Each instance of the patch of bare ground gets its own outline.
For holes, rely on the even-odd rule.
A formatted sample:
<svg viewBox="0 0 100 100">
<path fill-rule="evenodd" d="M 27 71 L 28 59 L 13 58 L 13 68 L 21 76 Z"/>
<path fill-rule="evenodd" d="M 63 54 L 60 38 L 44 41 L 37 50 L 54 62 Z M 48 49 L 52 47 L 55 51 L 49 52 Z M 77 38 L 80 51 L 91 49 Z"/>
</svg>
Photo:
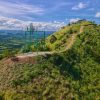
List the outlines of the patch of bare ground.
<svg viewBox="0 0 100 100">
<path fill-rule="evenodd" d="M 24 57 L 22 58 L 18 57 L 14 56 L 16 57 L 6 58 L 5 58 L 2 60 L 0 62 L 1 65 L 8 65 L 21 64 L 27 64 L 25 63 L 30 64 L 36 64 L 36 60 L 35 57 Z"/>
</svg>

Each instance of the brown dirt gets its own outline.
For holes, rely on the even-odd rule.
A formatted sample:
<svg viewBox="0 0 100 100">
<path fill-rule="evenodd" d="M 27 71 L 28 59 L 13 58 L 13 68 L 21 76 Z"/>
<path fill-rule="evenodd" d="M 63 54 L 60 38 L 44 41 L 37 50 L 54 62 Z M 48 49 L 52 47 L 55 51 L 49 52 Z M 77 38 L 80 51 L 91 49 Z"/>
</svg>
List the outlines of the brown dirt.
<svg viewBox="0 0 100 100">
<path fill-rule="evenodd" d="M 26 57 L 20 58 L 16 57 L 12 57 L 10 58 L 6 58 L 0 61 L 2 65 L 8 65 L 21 64 L 27 64 L 25 63 L 30 64 L 36 64 L 36 59 L 33 57 Z"/>
</svg>

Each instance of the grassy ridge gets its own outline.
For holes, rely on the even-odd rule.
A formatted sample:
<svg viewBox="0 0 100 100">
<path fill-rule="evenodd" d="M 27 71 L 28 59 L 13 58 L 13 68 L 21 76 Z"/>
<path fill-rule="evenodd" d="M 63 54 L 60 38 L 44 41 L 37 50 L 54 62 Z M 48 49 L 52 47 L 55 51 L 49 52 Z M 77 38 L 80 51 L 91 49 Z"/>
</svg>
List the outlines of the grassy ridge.
<svg viewBox="0 0 100 100">
<path fill-rule="evenodd" d="M 36 57 L 37 64 L 15 64 L 11 66 L 11 65 L 8 66 L 2 63 L 1 62 L 0 71 L 0 99 L 3 100 L 54 100 L 99 100 L 100 98 L 100 53 L 100 26 L 93 24 L 94 25 L 89 25 L 84 27 L 84 29 L 82 33 L 78 35 L 73 45 L 69 50 L 59 54 L 48 55 L 40 57 Z M 75 24 L 77 25 L 72 25 L 72 27 L 78 27 L 77 30 L 78 29 L 80 24 Z M 58 39 L 59 35 L 58 36 L 56 40 L 57 42 L 59 41 L 60 43 L 60 39 Z M 56 50 L 51 46 L 51 50 Z M 56 33 L 52 35 L 58 34 L 61 34 L 58 32 Z M 55 44 L 53 43 L 54 44 L 49 43 L 55 47 Z M 66 30 L 66 28 L 61 30 L 62 31 Z M 86 26 L 88 22 L 85 22 L 85 23 Z M 61 36 L 63 40 L 63 35 L 61 35 Z M 48 39 L 49 40 L 50 36 Z M 80 23 L 85 24 L 84 23 Z"/>
<path fill-rule="evenodd" d="M 60 51 L 58 50 L 64 50 L 71 41 L 71 39 L 73 35 L 74 34 L 78 34 L 80 31 L 81 26 L 89 25 L 93 23 L 91 22 L 83 21 L 76 24 L 74 24 L 67 26 L 63 27 L 62 29 L 48 37 L 46 41 L 46 44 L 49 49 L 54 51 L 54 50 L 58 51 L 56 50 Z"/>
</svg>

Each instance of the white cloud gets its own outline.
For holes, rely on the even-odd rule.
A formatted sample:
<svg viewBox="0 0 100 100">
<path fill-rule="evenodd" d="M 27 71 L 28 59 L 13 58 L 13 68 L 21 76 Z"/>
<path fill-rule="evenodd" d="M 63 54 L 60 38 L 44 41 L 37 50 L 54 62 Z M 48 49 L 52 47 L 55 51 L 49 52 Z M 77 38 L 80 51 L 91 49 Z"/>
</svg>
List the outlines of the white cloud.
<svg viewBox="0 0 100 100">
<path fill-rule="evenodd" d="M 78 10 L 83 9 L 87 7 L 87 4 L 82 2 L 79 3 L 79 4 L 72 7 L 72 10 Z"/>
<path fill-rule="evenodd" d="M 38 27 L 39 30 L 56 30 L 60 28 L 66 24 L 63 22 L 53 21 L 55 22 L 39 22 L 25 21 L 20 20 L 12 18 L 11 18 L 0 16 L 0 29 L 6 29 L 10 30 L 8 29 L 13 30 L 19 30 L 23 28 L 24 29 L 31 23 L 33 23 L 33 26 Z"/>
<path fill-rule="evenodd" d="M 65 24 L 64 22 L 53 21 L 55 22 L 33 22 L 33 26 L 39 27 L 37 28 L 40 30 L 57 30 L 61 28 L 61 27 L 66 25 Z"/>
<path fill-rule="evenodd" d="M 95 17 L 100 18 L 100 12 L 97 12 L 95 16 Z"/>
<path fill-rule="evenodd" d="M 80 20 L 80 18 L 73 18 L 72 20 L 71 18 L 69 22 L 71 23 L 74 23 Z"/>
<path fill-rule="evenodd" d="M 11 30 L 16 29 L 20 29 L 26 25 L 27 25 L 24 21 L 12 18 L 11 18 L 0 16 L 0 29 L 10 29 Z"/>
<path fill-rule="evenodd" d="M 8 2 L 4 0 L 0 0 L 0 14 L 5 15 L 9 14 L 12 15 L 21 15 L 34 14 L 43 14 L 44 13 L 44 9 L 41 7 L 34 5 L 27 4 L 23 3 L 19 3 L 15 2 L 16 3 L 12 2 Z"/>
</svg>

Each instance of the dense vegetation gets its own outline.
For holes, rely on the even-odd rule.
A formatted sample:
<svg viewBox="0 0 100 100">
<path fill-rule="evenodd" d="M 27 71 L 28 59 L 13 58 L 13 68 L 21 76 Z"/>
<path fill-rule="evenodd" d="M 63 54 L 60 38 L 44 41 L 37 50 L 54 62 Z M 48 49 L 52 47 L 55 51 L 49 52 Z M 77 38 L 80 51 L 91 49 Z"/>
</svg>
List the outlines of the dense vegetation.
<svg viewBox="0 0 100 100">
<path fill-rule="evenodd" d="M 0 67 L 0 99 L 3 100 L 99 100 L 100 98 L 100 47 L 100 26 L 93 24 L 94 25 L 89 25 L 85 26 L 83 32 L 77 36 L 77 37 L 72 47 L 68 50 L 62 53 L 50 55 L 48 55 L 40 57 L 40 56 L 35 58 L 36 62 L 35 64 L 19 64 L 5 65 L 2 60 Z M 54 40 L 58 41 L 57 38 L 53 37 L 53 41 Z M 75 27 L 77 26 L 76 24 Z"/>
</svg>

